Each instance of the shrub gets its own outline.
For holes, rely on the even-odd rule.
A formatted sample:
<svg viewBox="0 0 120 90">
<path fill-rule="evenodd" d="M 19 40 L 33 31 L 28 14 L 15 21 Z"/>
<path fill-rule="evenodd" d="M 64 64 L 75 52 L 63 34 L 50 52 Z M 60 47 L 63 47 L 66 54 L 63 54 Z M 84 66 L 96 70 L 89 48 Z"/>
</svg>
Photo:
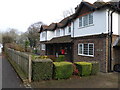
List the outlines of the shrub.
<svg viewBox="0 0 120 90">
<path fill-rule="evenodd" d="M 5 47 L 13 49 L 18 51 L 25 52 L 25 50 L 22 46 L 15 43 L 9 43 L 8 45 L 7 43 Z"/>
<path fill-rule="evenodd" d="M 41 59 L 45 60 L 48 59 L 48 56 L 43 55 L 45 56 L 33 55 L 32 54 L 32 59 L 35 60 L 36 59 L 40 59 L 41 61 Z"/>
<path fill-rule="evenodd" d="M 59 62 L 64 61 L 65 60 L 65 56 L 63 55 L 58 55 L 58 57 L 56 61 Z"/>
<path fill-rule="evenodd" d="M 92 68 L 91 75 L 96 75 L 99 71 L 99 63 L 94 61 L 93 61 L 89 63 L 93 64 L 92 65 Z"/>
<path fill-rule="evenodd" d="M 54 66 L 53 67 L 53 78 L 56 79 L 65 79 L 69 78 L 72 74 L 73 72 L 73 68 L 72 63 L 68 62 L 53 62 Z"/>
<path fill-rule="evenodd" d="M 87 76 L 91 74 L 92 64 L 87 62 L 75 62 L 76 68 L 77 68 L 79 72 L 78 75 L 83 76 Z"/>
<path fill-rule="evenodd" d="M 36 60 L 32 61 L 32 80 L 34 81 L 47 80 L 52 79 L 53 65 L 52 60 L 50 59 L 45 59 L 47 60 L 41 59 Z"/>
</svg>

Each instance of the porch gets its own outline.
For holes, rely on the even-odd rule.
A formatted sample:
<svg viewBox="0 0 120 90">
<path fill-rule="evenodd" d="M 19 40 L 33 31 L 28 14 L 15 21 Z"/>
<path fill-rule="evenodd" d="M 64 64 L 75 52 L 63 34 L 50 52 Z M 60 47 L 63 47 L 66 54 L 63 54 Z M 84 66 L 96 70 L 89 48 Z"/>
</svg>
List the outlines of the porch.
<svg viewBox="0 0 120 90">
<path fill-rule="evenodd" d="M 73 45 L 72 40 L 70 36 L 62 36 L 64 37 L 53 38 L 52 40 L 45 42 L 46 46 L 46 55 L 52 55 L 56 57 L 58 57 L 58 55 L 64 55 L 65 56 L 65 60 L 68 61 L 74 62 L 73 61 L 73 47 L 72 49 Z M 63 49 L 63 54 L 62 52 Z"/>
</svg>

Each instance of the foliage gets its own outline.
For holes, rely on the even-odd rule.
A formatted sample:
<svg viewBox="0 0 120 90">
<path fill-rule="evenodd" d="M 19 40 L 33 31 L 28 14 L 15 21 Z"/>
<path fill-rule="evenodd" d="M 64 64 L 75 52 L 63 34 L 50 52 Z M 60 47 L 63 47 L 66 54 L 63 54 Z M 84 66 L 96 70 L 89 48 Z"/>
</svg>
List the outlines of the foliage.
<svg viewBox="0 0 120 90">
<path fill-rule="evenodd" d="M 53 62 L 54 66 L 53 67 L 53 78 L 56 79 L 65 79 L 69 78 L 72 74 L 73 72 L 73 68 L 72 63 L 68 62 Z"/>
<path fill-rule="evenodd" d="M 44 56 L 32 55 L 32 58 L 33 60 L 38 59 L 48 59 L 48 56 L 44 55 Z"/>
<path fill-rule="evenodd" d="M 96 75 L 99 71 L 99 63 L 97 62 L 89 62 L 92 64 L 92 68 L 91 75 Z"/>
<path fill-rule="evenodd" d="M 38 23 L 35 23 L 29 26 L 27 33 L 26 31 L 28 39 L 30 43 L 30 47 L 36 47 L 37 45 L 38 42 L 39 44 L 40 34 L 38 33 L 40 29 L 40 26 L 44 23 L 40 22 L 36 22 Z"/>
<path fill-rule="evenodd" d="M 13 49 L 18 51 L 25 52 L 25 50 L 22 46 L 15 43 L 8 43 L 10 44 L 6 44 L 5 47 Z"/>
<path fill-rule="evenodd" d="M 79 75 L 82 76 L 87 76 L 91 74 L 92 64 L 87 62 L 75 62 L 75 64 L 79 72 Z"/>
<path fill-rule="evenodd" d="M 55 62 L 57 58 L 55 55 L 47 55 L 48 57 L 49 58 L 53 61 Z"/>
<path fill-rule="evenodd" d="M 46 60 L 42 60 L 42 59 L 38 61 L 33 60 L 35 61 L 32 61 L 32 80 L 34 81 L 47 80 L 52 79 L 53 65 L 52 60 L 48 59 Z"/>
<path fill-rule="evenodd" d="M 65 61 L 65 56 L 63 55 L 58 55 L 57 59 L 55 60 L 58 62 Z"/>
</svg>

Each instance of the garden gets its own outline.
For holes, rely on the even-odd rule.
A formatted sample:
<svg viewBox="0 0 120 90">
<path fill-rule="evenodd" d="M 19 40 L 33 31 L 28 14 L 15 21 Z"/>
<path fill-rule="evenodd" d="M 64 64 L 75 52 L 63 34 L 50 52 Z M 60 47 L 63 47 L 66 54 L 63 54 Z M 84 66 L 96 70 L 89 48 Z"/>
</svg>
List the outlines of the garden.
<svg viewBox="0 0 120 90">
<path fill-rule="evenodd" d="M 59 56 L 55 58 L 50 56 L 43 56 L 37 55 L 33 53 L 30 53 L 28 54 L 28 51 L 27 53 L 28 55 L 30 54 L 31 56 L 32 63 L 31 66 L 32 67 L 31 74 L 31 80 L 34 81 L 49 80 L 53 80 L 68 79 L 72 77 L 74 75 L 81 77 L 95 75 L 99 72 L 99 63 L 94 61 L 90 62 L 72 62 L 74 63 L 67 61 L 65 61 L 65 56 L 63 55 L 59 55 Z M 10 54 L 9 57 L 15 57 L 12 59 L 16 59 L 14 60 L 23 71 L 24 72 L 25 72 L 27 76 L 28 74 L 28 70 L 27 72 L 28 65 L 28 61 L 26 60 L 28 56 L 27 55 L 26 56 L 26 51 L 21 47 L 16 44 L 10 44 L 5 47 L 7 48 L 11 48 L 10 52 L 12 52 L 7 54 Z M 7 50 L 6 52 L 8 52 Z"/>
</svg>

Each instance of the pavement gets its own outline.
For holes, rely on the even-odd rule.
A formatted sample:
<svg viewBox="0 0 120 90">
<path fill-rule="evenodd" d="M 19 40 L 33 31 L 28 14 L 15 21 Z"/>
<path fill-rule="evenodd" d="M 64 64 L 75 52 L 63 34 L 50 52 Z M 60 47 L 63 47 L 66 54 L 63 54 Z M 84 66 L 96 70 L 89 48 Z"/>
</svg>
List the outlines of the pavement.
<svg viewBox="0 0 120 90">
<path fill-rule="evenodd" d="M 1 66 L 2 63 L 2 68 L 0 67 L 0 72 L 1 70 L 2 69 L 2 88 L 25 88 L 25 87 L 20 79 L 17 75 L 17 73 L 16 73 L 11 65 L 5 57 L 0 55 L 0 66 Z M 1 76 L 1 75 L 0 74 L 0 76 Z M 1 78 L 0 77 L 0 79 L 1 79 Z M 0 83 L 0 85 L 1 85 L 1 84 Z"/>
</svg>

